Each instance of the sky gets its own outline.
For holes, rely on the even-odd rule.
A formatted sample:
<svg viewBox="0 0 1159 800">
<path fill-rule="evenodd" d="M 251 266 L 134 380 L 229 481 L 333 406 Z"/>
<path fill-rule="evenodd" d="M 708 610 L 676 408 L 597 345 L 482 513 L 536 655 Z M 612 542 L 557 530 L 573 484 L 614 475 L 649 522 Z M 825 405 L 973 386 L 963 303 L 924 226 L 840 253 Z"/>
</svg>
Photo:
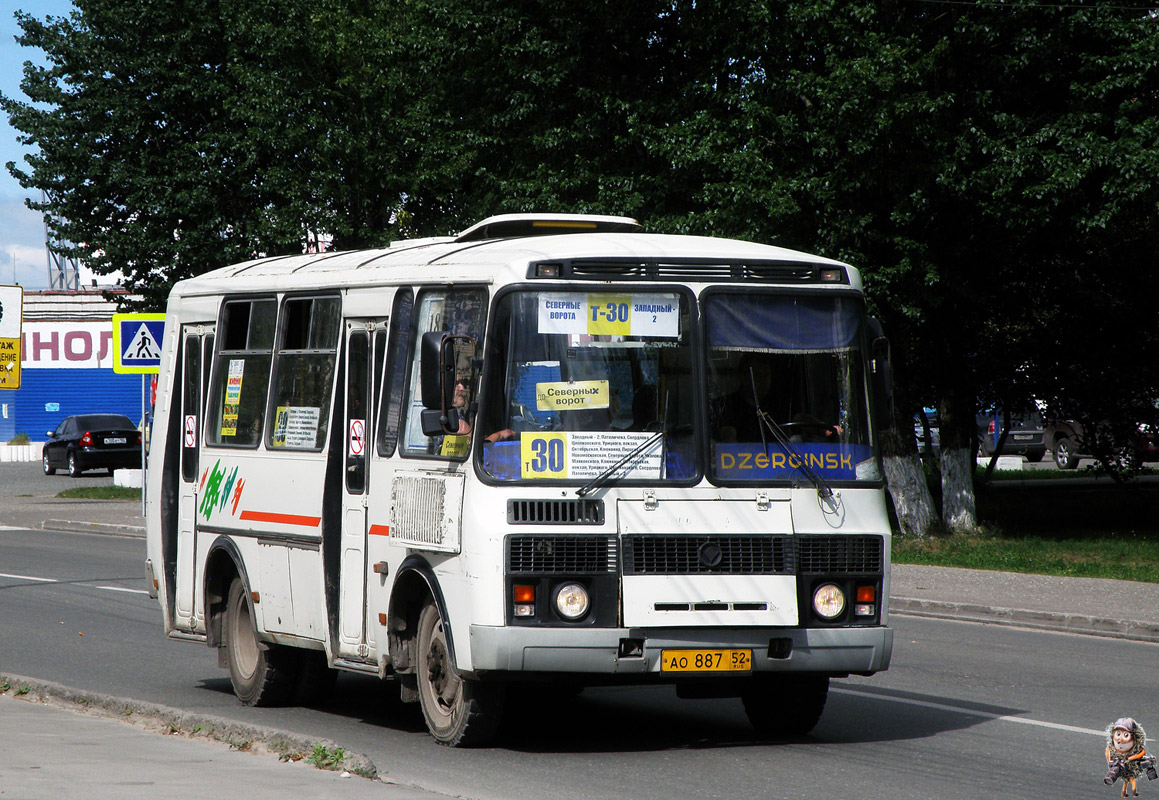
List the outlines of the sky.
<svg viewBox="0 0 1159 800">
<path fill-rule="evenodd" d="M 29 195 L 9 173 L 4 165 L 11 161 L 21 164 L 28 149 L 17 141 L 18 132 L 8 124 L 7 115 L 0 113 L 0 285 L 19 284 L 30 290 L 49 288 L 48 258 L 44 245 L 44 230 L 41 216 L 27 209 L 23 202 Z M 43 63 L 43 53 L 37 49 L 21 47 L 14 41 L 20 30 L 14 19 L 16 10 L 25 10 L 42 19 L 48 16 L 64 16 L 73 9 L 71 0 L 0 0 L 0 90 L 5 96 L 27 102 L 20 88 L 24 61 Z M 81 268 L 81 283 L 86 286 L 91 275 Z"/>
</svg>

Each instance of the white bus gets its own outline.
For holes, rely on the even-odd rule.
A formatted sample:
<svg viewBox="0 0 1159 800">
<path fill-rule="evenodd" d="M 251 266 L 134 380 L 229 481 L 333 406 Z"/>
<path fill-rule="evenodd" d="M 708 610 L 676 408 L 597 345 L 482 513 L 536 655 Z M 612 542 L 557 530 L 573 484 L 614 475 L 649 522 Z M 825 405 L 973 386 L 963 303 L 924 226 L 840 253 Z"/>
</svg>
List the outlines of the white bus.
<svg viewBox="0 0 1159 800">
<path fill-rule="evenodd" d="M 404 701 L 417 701 L 436 741 L 471 746 L 493 738 L 507 694 L 604 684 L 670 683 L 681 697 L 739 697 L 757 730 L 773 734 L 807 732 L 822 715 L 830 678 L 886 670 L 894 641 L 887 617 L 890 535 L 876 425 L 890 418 L 888 346 L 865 310 L 859 273 L 848 265 L 799 252 L 741 241 L 644 233 L 631 218 L 570 215 L 505 215 L 487 219 L 455 237 L 400 242 L 386 249 L 262 258 L 177 283 L 169 300 L 148 477 L 147 573 L 169 636 L 215 647 L 241 702 L 254 705 L 304 702 L 328 688 L 339 669 L 394 680 Z"/>
</svg>

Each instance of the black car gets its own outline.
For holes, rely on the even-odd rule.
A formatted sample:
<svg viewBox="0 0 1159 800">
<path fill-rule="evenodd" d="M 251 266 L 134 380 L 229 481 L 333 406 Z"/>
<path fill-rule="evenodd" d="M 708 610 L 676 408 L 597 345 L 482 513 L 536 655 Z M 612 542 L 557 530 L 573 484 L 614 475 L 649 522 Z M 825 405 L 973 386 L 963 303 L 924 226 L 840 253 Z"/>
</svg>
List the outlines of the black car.
<svg viewBox="0 0 1159 800">
<path fill-rule="evenodd" d="M 86 414 L 66 417 L 55 430 L 47 433 L 49 439 L 43 446 L 42 464 L 45 475 L 53 475 L 57 469 L 67 469 L 71 476 L 76 477 L 86 470 L 106 468 L 110 474 L 116 469 L 141 468 L 141 434 L 128 417 L 118 414 Z"/>
<path fill-rule="evenodd" d="M 1028 461 L 1039 462 L 1043 459 L 1046 449 L 1044 424 L 1040 413 L 1033 409 L 1028 411 L 1012 412 L 1009 432 L 998 455 L 1024 455 Z M 979 456 L 988 458 L 994 454 L 1001 439 L 1004 414 L 1001 410 L 993 410 L 977 416 L 977 424 Z"/>
</svg>

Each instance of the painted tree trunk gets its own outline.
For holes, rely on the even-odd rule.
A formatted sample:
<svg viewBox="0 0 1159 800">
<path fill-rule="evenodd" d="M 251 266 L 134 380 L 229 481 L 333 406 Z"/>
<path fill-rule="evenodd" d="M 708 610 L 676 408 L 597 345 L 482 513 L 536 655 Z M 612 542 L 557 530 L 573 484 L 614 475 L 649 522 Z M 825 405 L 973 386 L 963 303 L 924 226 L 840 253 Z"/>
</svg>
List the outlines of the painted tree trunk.
<svg viewBox="0 0 1159 800">
<path fill-rule="evenodd" d="M 883 461 L 888 486 L 903 536 L 925 537 L 935 531 L 939 523 L 920 458 L 915 454 L 886 456 Z"/>
</svg>

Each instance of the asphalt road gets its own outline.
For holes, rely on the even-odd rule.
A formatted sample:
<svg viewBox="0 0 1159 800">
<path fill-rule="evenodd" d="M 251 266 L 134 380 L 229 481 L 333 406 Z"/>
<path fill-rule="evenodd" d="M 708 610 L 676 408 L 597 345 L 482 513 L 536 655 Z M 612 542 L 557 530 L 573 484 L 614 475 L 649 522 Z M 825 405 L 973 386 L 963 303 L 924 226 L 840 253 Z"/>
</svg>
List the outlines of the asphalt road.
<svg viewBox="0 0 1159 800">
<path fill-rule="evenodd" d="M 0 671 L 333 740 L 368 757 L 389 779 L 464 798 L 559 797 L 580 793 L 587 798 L 746 798 L 813 797 L 968 798 L 1010 796 L 1075 797 L 1112 791 L 1103 786 L 1102 727 L 1119 716 L 1132 715 L 1145 725 L 1159 726 L 1159 645 L 897 616 L 894 667 L 879 676 L 834 681 L 827 711 L 811 737 L 773 743 L 756 739 L 737 700 L 680 700 L 666 687 L 590 689 L 573 699 L 536 695 L 512 706 L 503 740 L 494 748 L 466 752 L 439 747 L 427 736 L 415 707 L 391 704 L 386 685 L 365 677 L 342 675 L 334 700 L 323 708 L 250 709 L 239 705 L 214 654 L 202 645 L 164 640 L 158 605 L 143 593 L 143 542 L 134 539 L 21 530 L 0 530 Z M 357 782 L 343 794 L 358 797 Z"/>
</svg>

